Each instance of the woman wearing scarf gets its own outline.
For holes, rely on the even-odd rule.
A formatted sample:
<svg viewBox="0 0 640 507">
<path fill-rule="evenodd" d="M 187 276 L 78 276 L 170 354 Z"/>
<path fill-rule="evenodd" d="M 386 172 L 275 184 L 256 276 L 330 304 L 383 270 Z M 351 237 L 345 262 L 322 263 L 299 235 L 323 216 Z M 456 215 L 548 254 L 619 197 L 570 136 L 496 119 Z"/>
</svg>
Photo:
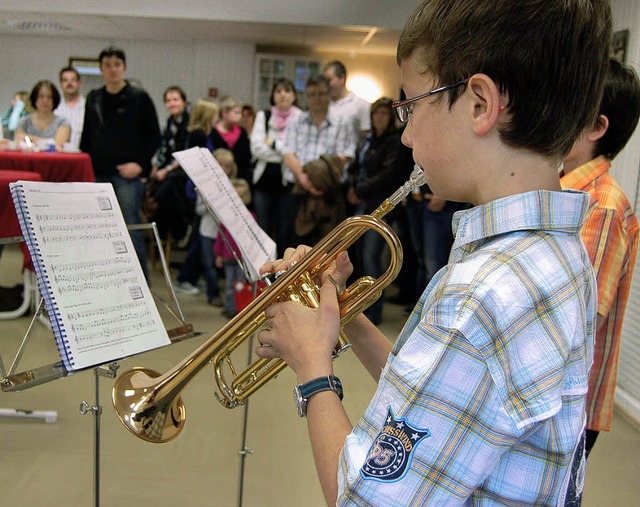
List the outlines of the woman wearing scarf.
<svg viewBox="0 0 640 507">
<path fill-rule="evenodd" d="M 251 135 L 251 150 L 256 162 L 253 174 L 254 194 L 254 206 L 259 226 L 277 242 L 278 257 L 282 257 L 284 250 L 292 244 L 294 212 L 292 192 L 295 180 L 294 175 L 284 166 L 280 149 L 284 141 L 286 124 L 302 111 L 296 106 L 297 96 L 293 82 L 283 77 L 274 83 L 271 93 L 271 110 L 258 111 Z"/>
</svg>

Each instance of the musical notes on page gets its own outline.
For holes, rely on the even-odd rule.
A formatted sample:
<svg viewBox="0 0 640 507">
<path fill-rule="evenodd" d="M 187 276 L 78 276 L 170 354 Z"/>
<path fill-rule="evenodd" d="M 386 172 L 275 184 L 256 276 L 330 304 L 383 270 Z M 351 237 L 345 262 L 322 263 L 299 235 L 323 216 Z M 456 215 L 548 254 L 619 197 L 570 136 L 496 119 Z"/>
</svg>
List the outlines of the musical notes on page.
<svg viewBox="0 0 640 507">
<path fill-rule="evenodd" d="M 216 220 L 225 226 L 239 247 L 241 256 L 246 267 L 251 281 L 256 281 L 259 277 L 258 270 L 266 261 L 275 259 L 276 251 L 275 242 L 262 230 L 241 200 L 229 179 L 222 168 L 207 148 L 195 148 L 173 153 L 176 159 L 194 183 L 201 195 L 215 215 Z"/>
<path fill-rule="evenodd" d="M 27 245 L 32 256 L 39 285 L 65 367 L 72 370 L 109 362 L 170 343 L 145 279 L 111 185 L 92 183 L 63 183 L 19 182 L 12 185 L 12 192 Z"/>
</svg>

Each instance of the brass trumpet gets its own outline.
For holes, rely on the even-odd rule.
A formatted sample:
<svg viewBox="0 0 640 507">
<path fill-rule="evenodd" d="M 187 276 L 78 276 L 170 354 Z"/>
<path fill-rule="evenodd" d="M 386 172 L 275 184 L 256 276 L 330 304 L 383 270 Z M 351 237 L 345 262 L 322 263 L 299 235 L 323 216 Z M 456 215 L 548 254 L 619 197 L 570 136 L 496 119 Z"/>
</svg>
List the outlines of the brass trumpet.
<svg viewBox="0 0 640 507">
<path fill-rule="evenodd" d="M 140 367 L 133 368 L 119 375 L 112 390 L 112 399 L 117 416 L 127 429 L 143 440 L 156 443 L 166 442 L 176 437 L 183 427 L 186 415 L 185 407 L 180 395 L 197 373 L 208 363 L 212 361 L 219 392 L 214 395 L 226 408 L 233 408 L 245 403 L 246 399 L 287 366 L 283 359 L 258 359 L 237 375 L 230 356 L 234 350 L 258 331 L 266 323 L 265 310 L 272 303 L 293 300 L 314 308 L 318 306 L 319 276 L 334 261 L 337 254 L 350 246 L 369 229 L 375 230 L 383 236 L 390 248 L 391 258 L 387 271 L 377 279 L 364 276 L 346 289 L 339 299 L 341 324 L 345 324 L 377 300 L 383 291 L 398 274 L 402 263 L 402 248 L 393 230 L 381 219 L 417 186 L 424 184 L 422 170 L 416 165 L 409 180 L 371 214 L 351 217 L 345 220 L 284 274 L 268 287 L 248 306 L 216 333 L 176 366 L 162 375 L 152 370 Z M 335 353 L 337 354 L 350 346 L 342 332 Z M 233 377 L 228 381 L 225 374 L 225 365 Z"/>
</svg>

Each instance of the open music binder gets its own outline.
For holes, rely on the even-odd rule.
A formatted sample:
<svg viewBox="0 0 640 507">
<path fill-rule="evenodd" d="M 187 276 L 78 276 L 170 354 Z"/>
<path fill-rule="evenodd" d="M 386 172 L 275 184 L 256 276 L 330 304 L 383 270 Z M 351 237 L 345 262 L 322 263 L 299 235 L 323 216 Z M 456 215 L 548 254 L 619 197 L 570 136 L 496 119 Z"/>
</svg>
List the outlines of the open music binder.
<svg viewBox="0 0 640 507">
<path fill-rule="evenodd" d="M 64 367 L 68 372 L 110 362 L 166 345 L 171 343 L 157 309 L 138 260 L 112 186 L 106 183 L 58 183 L 20 181 L 9 184 L 23 235 L 32 258 L 37 280 Z"/>
</svg>

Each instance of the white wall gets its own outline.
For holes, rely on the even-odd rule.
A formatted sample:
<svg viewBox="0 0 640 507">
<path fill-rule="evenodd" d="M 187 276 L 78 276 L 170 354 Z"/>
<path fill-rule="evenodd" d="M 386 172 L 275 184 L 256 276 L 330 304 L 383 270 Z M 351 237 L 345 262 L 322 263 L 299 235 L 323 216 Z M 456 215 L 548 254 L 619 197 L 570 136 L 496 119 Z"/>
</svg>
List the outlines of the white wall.
<svg viewBox="0 0 640 507">
<path fill-rule="evenodd" d="M 164 18 L 215 20 L 324 25 L 350 25 L 373 26 L 399 29 L 403 27 L 407 16 L 419 4 L 419 0 L 346 0 L 260 0 L 231 2 L 227 0 L 156 0 L 152 2 L 136 2 L 129 0 L 63 0 L 53 3 L 49 0 L 3 0 L 2 9 L 9 11 L 44 12 L 52 12 L 74 14 L 103 14 L 123 16 L 146 16 Z"/>
<path fill-rule="evenodd" d="M 152 97 L 161 120 L 166 117 L 162 96 L 164 89 L 173 83 L 182 86 L 191 102 L 207 95 L 209 87 L 217 87 L 221 95 L 230 94 L 242 100 L 251 101 L 253 92 L 253 80 L 255 49 L 252 44 L 234 44 L 203 42 L 173 42 L 169 43 L 132 40 L 119 40 L 115 43 L 126 51 L 128 69 L 127 76 L 138 79 Z M 30 90 L 38 80 L 47 78 L 58 84 L 58 70 L 67 65 L 69 57 L 97 58 L 101 50 L 113 42 L 101 39 L 79 39 L 75 37 L 53 37 L 18 35 L 0 35 L 0 105 L 5 108 L 14 93 L 20 89 Z"/>
</svg>

